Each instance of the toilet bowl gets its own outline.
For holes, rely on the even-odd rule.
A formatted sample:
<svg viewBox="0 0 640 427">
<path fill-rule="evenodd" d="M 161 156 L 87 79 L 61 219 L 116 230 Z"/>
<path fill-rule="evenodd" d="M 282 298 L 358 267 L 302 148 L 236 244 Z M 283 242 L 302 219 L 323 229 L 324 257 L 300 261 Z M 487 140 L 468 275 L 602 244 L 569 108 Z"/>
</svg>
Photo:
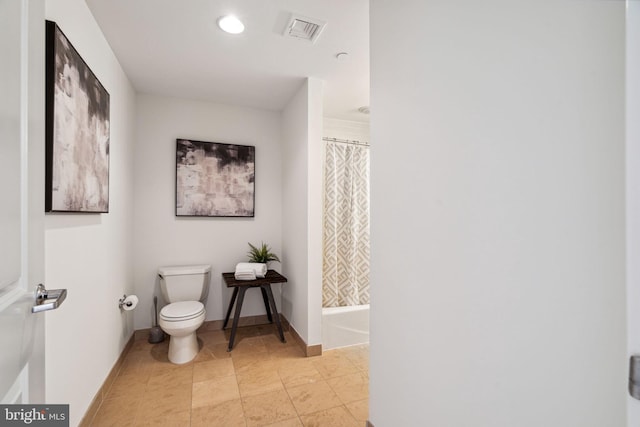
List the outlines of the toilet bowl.
<svg viewBox="0 0 640 427">
<path fill-rule="evenodd" d="M 169 343 L 168 357 L 169 361 L 175 364 L 183 364 L 189 362 L 195 358 L 198 352 L 198 345 L 196 331 L 204 322 L 206 314 L 204 303 L 208 294 L 211 267 L 207 265 L 195 265 L 193 266 L 181 266 L 163 267 L 159 268 L 160 285 L 163 296 L 168 304 L 161 309 L 158 322 L 161 329 L 170 336 Z"/>
<path fill-rule="evenodd" d="M 168 356 L 169 360 L 175 364 L 182 364 L 191 361 L 198 354 L 198 347 L 196 331 L 203 323 L 205 319 L 205 308 L 203 304 L 198 301 L 185 301 L 168 304 L 162 309 L 159 316 L 159 325 L 170 337 Z"/>
</svg>

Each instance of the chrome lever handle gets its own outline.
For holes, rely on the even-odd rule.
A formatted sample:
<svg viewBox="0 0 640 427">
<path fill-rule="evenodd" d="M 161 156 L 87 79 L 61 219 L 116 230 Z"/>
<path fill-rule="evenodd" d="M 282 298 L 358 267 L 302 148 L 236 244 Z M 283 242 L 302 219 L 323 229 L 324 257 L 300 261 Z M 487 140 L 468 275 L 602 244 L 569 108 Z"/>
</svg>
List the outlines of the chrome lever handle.
<svg viewBox="0 0 640 427">
<path fill-rule="evenodd" d="M 48 290 L 41 284 L 39 284 L 36 291 L 35 304 L 32 308 L 32 313 L 35 313 L 50 310 L 57 309 L 66 298 L 67 293 L 67 289 L 62 289 Z"/>
</svg>

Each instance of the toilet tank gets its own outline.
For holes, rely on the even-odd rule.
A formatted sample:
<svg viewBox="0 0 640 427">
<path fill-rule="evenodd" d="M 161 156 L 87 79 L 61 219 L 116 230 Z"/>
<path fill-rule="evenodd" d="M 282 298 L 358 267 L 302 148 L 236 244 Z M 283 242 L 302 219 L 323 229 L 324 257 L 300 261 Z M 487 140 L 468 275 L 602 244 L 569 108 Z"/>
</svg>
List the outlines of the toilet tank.
<svg viewBox="0 0 640 427">
<path fill-rule="evenodd" d="M 187 266 L 174 266 L 160 267 L 158 271 L 160 279 L 160 285 L 163 297 L 167 303 L 186 301 L 200 301 L 204 303 L 208 295 L 211 267 L 210 265 L 191 265 Z"/>
</svg>

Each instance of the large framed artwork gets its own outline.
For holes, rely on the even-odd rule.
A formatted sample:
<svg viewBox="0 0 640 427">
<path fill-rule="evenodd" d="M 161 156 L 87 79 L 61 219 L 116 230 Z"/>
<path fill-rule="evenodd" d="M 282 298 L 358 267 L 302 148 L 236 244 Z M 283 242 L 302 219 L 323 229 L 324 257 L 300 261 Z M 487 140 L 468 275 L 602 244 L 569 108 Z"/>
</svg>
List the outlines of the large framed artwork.
<svg viewBox="0 0 640 427">
<path fill-rule="evenodd" d="M 45 212 L 56 212 L 108 213 L 109 208 L 109 155 L 110 133 L 110 99 L 108 93 L 54 21 L 46 21 L 46 96 L 45 132 L 46 150 Z"/>
<path fill-rule="evenodd" d="M 251 146 L 198 141 L 183 139 L 177 139 L 176 150 L 176 216 L 235 217 L 254 217 L 255 211 L 255 147 Z"/>
</svg>

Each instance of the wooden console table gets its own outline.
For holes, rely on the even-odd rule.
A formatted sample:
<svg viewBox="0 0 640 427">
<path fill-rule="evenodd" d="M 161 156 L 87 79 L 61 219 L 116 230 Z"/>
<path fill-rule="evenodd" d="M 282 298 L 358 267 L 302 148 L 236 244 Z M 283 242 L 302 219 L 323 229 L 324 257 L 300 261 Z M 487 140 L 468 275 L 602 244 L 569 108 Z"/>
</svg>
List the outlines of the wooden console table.
<svg viewBox="0 0 640 427">
<path fill-rule="evenodd" d="M 226 315 L 222 330 L 226 328 L 233 306 L 237 299 L 236 306 L 228 348 L 228 352 L 232 350 L 239 320 L 245 293 L 247 289 L 260 287 L 269 322 L 273 323 L 274 318 L 277 326 L 281 341 L 286 343 L 280 319 L 272 292 L 271 284 L 276 283 L 283 283 L 287 282 L 287 278 L 273 270 L 268 270 L 264 278 L 258 278 L 254 280 L 236 280 L 233 273 L 222 273 L 223 279 L 227 287 L 233 287 L 233 293 Z"/>
</svg>

